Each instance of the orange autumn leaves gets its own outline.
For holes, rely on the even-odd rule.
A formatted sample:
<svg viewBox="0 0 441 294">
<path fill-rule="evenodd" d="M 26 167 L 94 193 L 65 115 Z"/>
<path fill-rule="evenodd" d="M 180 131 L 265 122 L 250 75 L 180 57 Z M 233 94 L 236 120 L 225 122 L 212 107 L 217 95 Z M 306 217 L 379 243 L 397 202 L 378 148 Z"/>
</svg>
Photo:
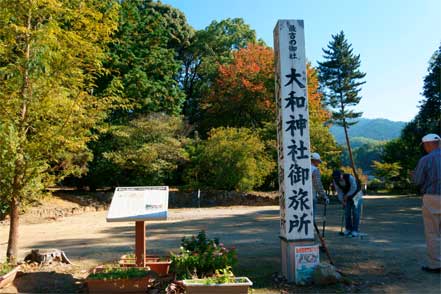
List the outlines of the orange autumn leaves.
<svg viewBox="0 0 441 294">
<path fill-rule="evenodd" d="M 323 94 L 318 91 L 319 87 L 318 76 L 317 72 L 308 61 L 307 66 L 307 73 L 308 93 L 309 111 L 310 121 L 316 122 L 322 124 L 329 120 L 331 117 L 331 113 L 323 107 L 322 102 Z"/>
<path fill-rule="evenodd" d="M 204 102 L 203 106 L 211 120 L 215 123 L 214 127 L 219 126 L 242 127 L 257 127 L 261 126 L 262 122 L 273 120 L 275 116 L 274 95 L 274 85 L 273 52 L 271 48 L 255 44 L 250 44 L 245 48 L 233 52 L 233 57 L 231 63 L 218 65 L 218 76 L 213 85 L 210 94 Z"/>
<path fill-rule="evenodd" d="M 218 67 L 218 75 L 213 84 L 209 95 L 202 104 L 202 108 L 207 112 L 205 118 L 210 127 L 226 126 L 233 127 L 261 127 L 262 123 L 276 120 L 275 116 L 276 114 L 274 92 L 274 53 L 272 49 L 268 47 L 256 44 L 248 44 L 248 46 L 234 52 L 231 63 L 221 64 Z M 308 95 L 311 120 L 322 123 L 329 119 L 330 115 L 328 111 L 324 109 L 321 103 L 322 94 L 318 92 L 319 85 L 316 71 L 308 62 L 307 67 Z"/>
</svg>

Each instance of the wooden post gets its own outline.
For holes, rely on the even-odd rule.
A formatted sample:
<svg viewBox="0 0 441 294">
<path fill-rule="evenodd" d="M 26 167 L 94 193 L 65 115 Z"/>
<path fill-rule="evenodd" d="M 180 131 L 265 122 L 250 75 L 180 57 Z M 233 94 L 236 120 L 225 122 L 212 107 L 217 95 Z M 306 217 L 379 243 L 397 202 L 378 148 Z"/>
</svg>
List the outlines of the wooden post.
<svg viewBox="0 0 441 294">
<path fill-rule="evenodd" d="M 136 266 L 140 267 L 144 267 L 145 266 L 146 246 L 146 231 L 145 222 L 143 221 L 136 221 L 136 234 L 135 239 L 136 237 L 135 244 Z"/>
</svg>

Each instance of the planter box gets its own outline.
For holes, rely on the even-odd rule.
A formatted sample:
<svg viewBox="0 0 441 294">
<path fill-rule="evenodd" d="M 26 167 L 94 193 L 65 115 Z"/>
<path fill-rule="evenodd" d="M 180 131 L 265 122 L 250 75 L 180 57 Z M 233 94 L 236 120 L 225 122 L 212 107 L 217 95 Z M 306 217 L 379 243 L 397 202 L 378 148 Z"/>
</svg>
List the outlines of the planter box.
<svg viewBox="0 0 441 294">
<path fill-rule="evenodd" d="M 19 266 L 17 266 L 14 268 L 9 272 L 3 275 L 0 275 L 0 289 L 5 287 L 14 281 L 14 280 L 19 269 Z"/>
<path fill-rule="evenodd" d="M 166 259 L 161 261 L 161 258 L 157 256 L 149 256 L 145 257 L 145 265 L 149 267 L 151 271 L 155 271 L 159 276 L 164 276 L 168 274 L 169 272 L 171 261 L 167 256 Z M 129 258 L 125 256 L 127 255 L 123 255 L 120 259 L 119 263 L 121 267 L 136 267 L 136 259 L 134 258 Z"/>
<path fill-rule="evenodd" d="M 186 290 L 186 294 L 209 294 L 207 293 L 214 294 L 248 294 L 248 290 L 251 285 L 252 287 L 252 282 L 246 277 L 237 277 L 234 279 L 238 282 L 231 283 L 219 284 L 209 284 L 211 285 L 204 284 L 205 279 L 200 279 L 182 280 L 183 284 Z"/>
<path fill-rule="evenodd" d="M 97 293 L 146 293 L 147 290 L 150 284 L 150 279 L 147 277 L 143 278 L 122 279 L 112 280 L 94 280 L 87 279 L 86 281 L 88 289 L 90 294 Z"/>
<path fill-rule="evenodd" d="M 141 293 L 145 294 L 148 288 L 152 283 L 152 277 L 143 277 L 141 278 L 112 279 L 103 280 L 95 279 L 86 279 L 86 283 L 90 294 L 95 293 Z M 93 269 L 92 273 L 100 273 L 106 270 L 104 266 L 100 265 Z"/>
</svg>

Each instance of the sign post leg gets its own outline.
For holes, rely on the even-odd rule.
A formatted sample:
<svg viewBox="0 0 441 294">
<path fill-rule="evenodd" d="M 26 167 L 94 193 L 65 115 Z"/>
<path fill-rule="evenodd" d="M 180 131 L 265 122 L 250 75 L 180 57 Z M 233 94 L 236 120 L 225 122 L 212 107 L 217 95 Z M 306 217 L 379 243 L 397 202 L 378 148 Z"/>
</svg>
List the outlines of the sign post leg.
<svg viewBox="0 0 441 294">
<path fill-rule="evenodd" d="M 136 266 L 139 267 L 143 267 L 145 266 L 146 246 L 146 233 L 145 222 L 143 221 L 136 221 L 136 237 L 135 244 Z"/>
</svg>

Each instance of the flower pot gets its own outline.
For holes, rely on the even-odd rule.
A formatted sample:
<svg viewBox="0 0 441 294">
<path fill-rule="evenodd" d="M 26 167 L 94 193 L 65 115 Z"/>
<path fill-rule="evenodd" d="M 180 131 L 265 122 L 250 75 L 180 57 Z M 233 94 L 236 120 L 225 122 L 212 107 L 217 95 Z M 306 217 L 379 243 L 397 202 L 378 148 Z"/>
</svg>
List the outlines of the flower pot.
<svg viewBox="0 0 441 294">
<path fill-rule="evenodd" d="M 208 294 L 206 293 L 215 294 L 248 294 L 248 287 L 252 286 L 252 282 L 246 277 L 236 277 L 234 283 L 212 284 L 206 284 L 206 280 L 202 279 L 198 279 L 184 280 L 182 282 L 186 290 L 186 294 Z"/>
<path fill-rule="evenodd" d="M 145 258 L 145 266 L 150 268 L 150 270 L 155 271 L 159 276 L 163 276 L 168 275 L 171 262 L 171 261 L 168 257 L 164 258 L 167 260 L 161 260 L 161 258 L 157 256 L 148 256 L 146 257 Z M 125 255 L 123 255 L 120 260 L 119 263 L 121 267 L 136 267 L 136 259 L 134 258 L 130 258 Z"/>
<path fill-rule="evenodd" d="M 14 281 L 14 280 L 19 269 L 19 266 L 17 266 L 7 273 L 3 275 L 0 275 L 0 289 L 5 287 Z"/>
</svg>

